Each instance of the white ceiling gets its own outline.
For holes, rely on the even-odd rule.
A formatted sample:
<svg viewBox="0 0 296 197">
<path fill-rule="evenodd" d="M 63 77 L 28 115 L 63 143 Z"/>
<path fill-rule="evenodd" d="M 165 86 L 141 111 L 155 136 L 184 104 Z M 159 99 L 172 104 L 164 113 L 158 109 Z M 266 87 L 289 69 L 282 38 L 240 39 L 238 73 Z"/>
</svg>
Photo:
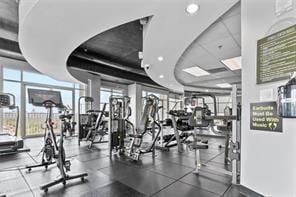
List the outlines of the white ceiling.
<svg viewBox="0 0 296 197">
<path fill-rule="evenodd" d="M 184 85 L 209 88 L 217 88 L 216 84 L 223 83 L 238 84 L 241 80 L 241 74 L 240 70 L 236 71 L 232 71 L 223 64 L 221 60 L 239 56 L 241 55 L 241 42 L 240 38 L 241 32 L 241 20 L 240 3 L 238 3 L 222 16 L 199 36 L 192 43 L 184 52 L 180 58 L 175 68 L 175 75 L 178 81 Z M 183 71 L 183 69 L 193 66 L 198 66 L 205 70 L 209 71 L 211 74 L 206 76 L 196 77 Z"/>
<path fill-rule="evenodd" d="M 107 30 L 125 23 L 149 16 L 153 16 L 146 29 L 143 46 L 144 64 L 150 64 L 151 68 L 145 72 L 157 83 L 174 91 L 183 92 L 184 86 L 175 77 L 174 73 L 176 65 L 181 55 L 197 36 L 203 32 L 221 16 L 227 12 L 227 11 L 240 0 L 199 0 L 200 10 L 192 16 L 184 11 L 190 1 L 184 0 L 141 0 L 127 0 L 123 1 L 119 0 L 31 0 L 29 1 L 20 1 L 19 9 L 20 13 L 19 42 L 22 53 L 28 62 L 39 71 L 59 80 L 75 81 L 66 68 L 66 62 L 71 52 L 83 43 L 90 38 Z M 209 43 L 205 43 L 201 46 L 210 50 L 213 46 Z M 234 42 L 229 49 L 234 52 L 237 49 Z M 157 61 L 157 56 L 163 56 L 165 60 L 161 62 Z M 214 55 L 220 55 L 218 51 L 213 50 Z M 224 44 L 227 40 L 217 40 Z M 213 69 L 217 66 L 212 63 Z M 164 75 L 164 78 L 159 78 L 160 75 Z"/>
</svg>

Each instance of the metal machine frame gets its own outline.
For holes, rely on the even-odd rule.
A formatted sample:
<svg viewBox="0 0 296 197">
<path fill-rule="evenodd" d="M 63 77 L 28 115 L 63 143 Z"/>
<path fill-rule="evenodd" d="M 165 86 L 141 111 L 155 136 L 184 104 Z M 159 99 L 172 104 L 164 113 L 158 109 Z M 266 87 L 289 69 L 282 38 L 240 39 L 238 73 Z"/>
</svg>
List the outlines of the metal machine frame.
<svg viewBox="0 0 296 197">
<path fill-rule="evenodd" d="M 206 146 L 197 146 L 193 144 L 192 148 L 195 152 L 196 157 L 195 160 L 195 170 L 194 172 L 198 174 L 199 169 L 203 166 L 210 170 L 211 170 L 232 176 L 232 183 L 236 185 L 239 181 L 239 175 L 240 171 L 239 167 L 240 155 L 240 131 L 241 127 L 240 122 L 240 114 L 238 114 L 238 109 L 237 94 L 237 86 L 233 84 L 232 93 L 232 115 L 228 114 L 223 116 L 206 116 L 203 107 L 196 107 L 194 111 L 190 120 L 190 124 L 192 124 L 195 128 L 194 133 L 195 143 L 198 141 L 196 133 L 198 129 L 200 129 L 203 125 L 203 121 L 211 120 L 215 120 L 232 121 L 232 128 L 230 146 L 230 159 L 232 163 L 232 172 L 222 169 L 203 164 L 200 162 L 199 151 L 201 149 L 206 149 Z"/>
<path fill-rule="evenodd" d="M 146 101 L 143 114 L 141 119 L 139 128 L 136 129 L 133 135 L 129 135 L 130 139 L 130 143 L 129 144 L 126 148 L 126 153 L 128 157 L 136 161 L 139 160 L 141 155 L 148 153 L 152 153 L 152 156 L 154 159 L 155 155 L 156 142 L 162 130 L 162 128 L 159 121 L 158 110 L 162 107 L 159 107 L 159 98 L 154 95 L 150 94 L 145 97 L 145 101 Z M 143 143 L 143 139 L 146 137 L 149 132 L 150 131 L 152 139 L 151 143 L 147 144 Z M 156 133 L 156 129 L 157 127 L 158 131 Z"/>
<path fill-rule="evenodd" d="M 136 134 L 135 133 L 134 125 L 129 121 L 129 118 L 131 114 L 131 110 L 129 105 L 130 101 L 130 98 L 126 96 L 114 96 L 114 95 L 109 97 L 109 114 L 110 112 L 109 119 L 108 129 L 109 131 L 109 146 L 110 156 L 112 153 L 112 151 L 122 154 L 125 152 L 126 141 L 127 135 L 130 133 L 127 131 L 129 127 L 132 133 L 133 132 L 132 134 Z"/>
</svg>

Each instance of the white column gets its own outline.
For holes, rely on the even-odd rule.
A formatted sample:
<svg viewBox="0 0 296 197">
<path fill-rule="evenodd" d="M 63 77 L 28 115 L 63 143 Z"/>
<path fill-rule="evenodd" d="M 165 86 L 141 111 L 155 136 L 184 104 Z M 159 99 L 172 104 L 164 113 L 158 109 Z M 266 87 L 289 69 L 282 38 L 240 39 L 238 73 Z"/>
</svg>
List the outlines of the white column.
<svg viewBox="0 0 296 197">
<path fill-rule="evenodd" d="M 4 78 L 3 80 L 3 68 L 4 67 L 0 66 L 0 92 L 3 92 L 3 88 L 4 90 L 3 85 L 4 83 L 3 82 Z M 0 132 L 4 131 L 3 130 L 3 117 L 4 119 L 3 109 L 0 108 Z"/>
<path fill-rule="evenodd" d="M 88 79 L 87 92 L 87 96 L 89 96 L 93 98 L 94 100 L 93 105 L 93 109 L 100 110 L 100 94 L 101 82 L 101 78 L 99 77 L 95 77 L 91 79 Z"/>
<path fill-rule="evenodd" d="M 236 116 L 237 114 L 237 85 L 233 85 L 232 88 L 231 97 L 232 95 L 232 115 Z M 238 171 L 238 161 L 236 160 L 232 160 L 232 182 L 233 184 L 237 184 L 238 183 L 238 179 L 237 175 Z M 232 121 L 232 142 L 235 143 L 237 142 L 238 130 L 238 125 L 236 120 Z M 235 152 L 236 154 L 236 151 Z"/>
<path fill-rule="evenodd" d="M 131 114 L 130 121 L 135 125 L 136 129 L 139 125 L 141 117 L 142 109 L 142 85 L 136 84 L 136 83 L 128 86 L 128 95 L 131 99 L 130 105 L 132 112 L 132 116 Z"/>
</svg>

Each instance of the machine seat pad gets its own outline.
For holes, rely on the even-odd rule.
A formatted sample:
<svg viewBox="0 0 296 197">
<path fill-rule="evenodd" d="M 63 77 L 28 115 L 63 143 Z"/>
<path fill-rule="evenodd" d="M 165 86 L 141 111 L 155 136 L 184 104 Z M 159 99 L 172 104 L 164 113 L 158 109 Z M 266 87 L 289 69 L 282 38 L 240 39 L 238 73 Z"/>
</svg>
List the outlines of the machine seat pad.
<svg viewBox="0 0 296 197">
<path fill-rule="evenodd" d="M 231 125 L 217 125 L 217 129 L 221 131 L 226 132 L 231 131 Z"/>
<path fill-rule="evenodd" d="M 193 142 L 189 144 L 189 148 L 193 150 L 196 149 L 208 149 L 208 144 L 206 143 L 201 142 L 197 142 L 195 143 Z"/>
<path fill-rule="evenodd" d="M 142 138 L 144 136 L 141 134 L 128 134 L 129 137 L 138 138 Z"/>
</svg>

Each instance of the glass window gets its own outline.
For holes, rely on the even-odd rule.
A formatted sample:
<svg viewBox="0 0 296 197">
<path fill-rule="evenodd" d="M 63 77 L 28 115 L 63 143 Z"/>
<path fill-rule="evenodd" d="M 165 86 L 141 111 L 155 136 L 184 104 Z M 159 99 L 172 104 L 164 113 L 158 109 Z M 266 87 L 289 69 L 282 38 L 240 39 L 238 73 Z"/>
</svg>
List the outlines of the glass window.
<svg viewBox="0 0 296 197">
<path fill-rule="evenodd" d="M 21 71 L 19 70 L 4 68 L 3 69 L 3 78 L 6 79 L 11 80 L 15 80 L 20 81 L 21 79 Z"/>
<path fill-rule="evenodd" d="M 226 106 L 231 106 L 231 96 L 221 96 L 217 97 L 217 113 L 221 115 L 225 114 L 224 113 L 224 110 Z"/>
<path fill-rule="evenodd" d="M 44 131 L 43 130 L 41 126 L 41 125 L 44 127 L 45 126 L 41 124 L 45 122 L 47 111 L 44 107 L 37 107 L 33 105 L 28 102 L 28 94 L 26 97 L 26 136 L 42 135 Z M 27 86 L 26 93 L 27 95 L 27 90 L 28 88 L 39 89 L 49 90 L 60 91 L 61 93 L 63 104 L 71 109 L 72 109 L 72 91 L 68 90 L 58 89 L 51 89 L 42 87 L 32 86 Z M 53 108 L 53 112 L 54 130 L 56 133 L 60 132 L 61 126 L 61 122 L 59 118 L 60 112 L 59 114 L 59 109 L 55 108 Z"/>
<path fill-rule="evenodd" d="M 109 91 L 101 91 L 100 94 L 100 102 L 103 103 L 109 103 L 109 97 L 111 96 L 111 92 Z"/>
<path fill-rule="evenodd" d="M 123 93 L 121 92 L 112 92 L 112 95 L 117 96 L 123 96 Z"/>
<path fill-rule="evenodd" d="M 29 72 L 23 72 L 23 81 L 28 82 L 43 84 L 52 85 L 68 87 L 74 87 L 73 83 L 66 82 L 62 81 L 58 81 L 47 76 L 41 74 Z"/>
<path fill-rule="evenodd" d="M 15 134 L 16 126 L 17 115 L 17 111 L 16 109 L 12 110 L 8 109 L 5 108 L 1 110 L 2 119 L 1 117 L 2 123 L 2 127 L 0 131 L 1 132 Z M 20 105 L 20 83 L 16 82 L 14 82 L 4 81 L 4 85 L 3 89 L 5 93 L 10 93 L 14 95 L 16 100 L 16 101 L 15 105 L 19 107 Z M 20 135 L 19 131 L 19 127 L 18 130 L 18 135 Z"/>
</svg>

